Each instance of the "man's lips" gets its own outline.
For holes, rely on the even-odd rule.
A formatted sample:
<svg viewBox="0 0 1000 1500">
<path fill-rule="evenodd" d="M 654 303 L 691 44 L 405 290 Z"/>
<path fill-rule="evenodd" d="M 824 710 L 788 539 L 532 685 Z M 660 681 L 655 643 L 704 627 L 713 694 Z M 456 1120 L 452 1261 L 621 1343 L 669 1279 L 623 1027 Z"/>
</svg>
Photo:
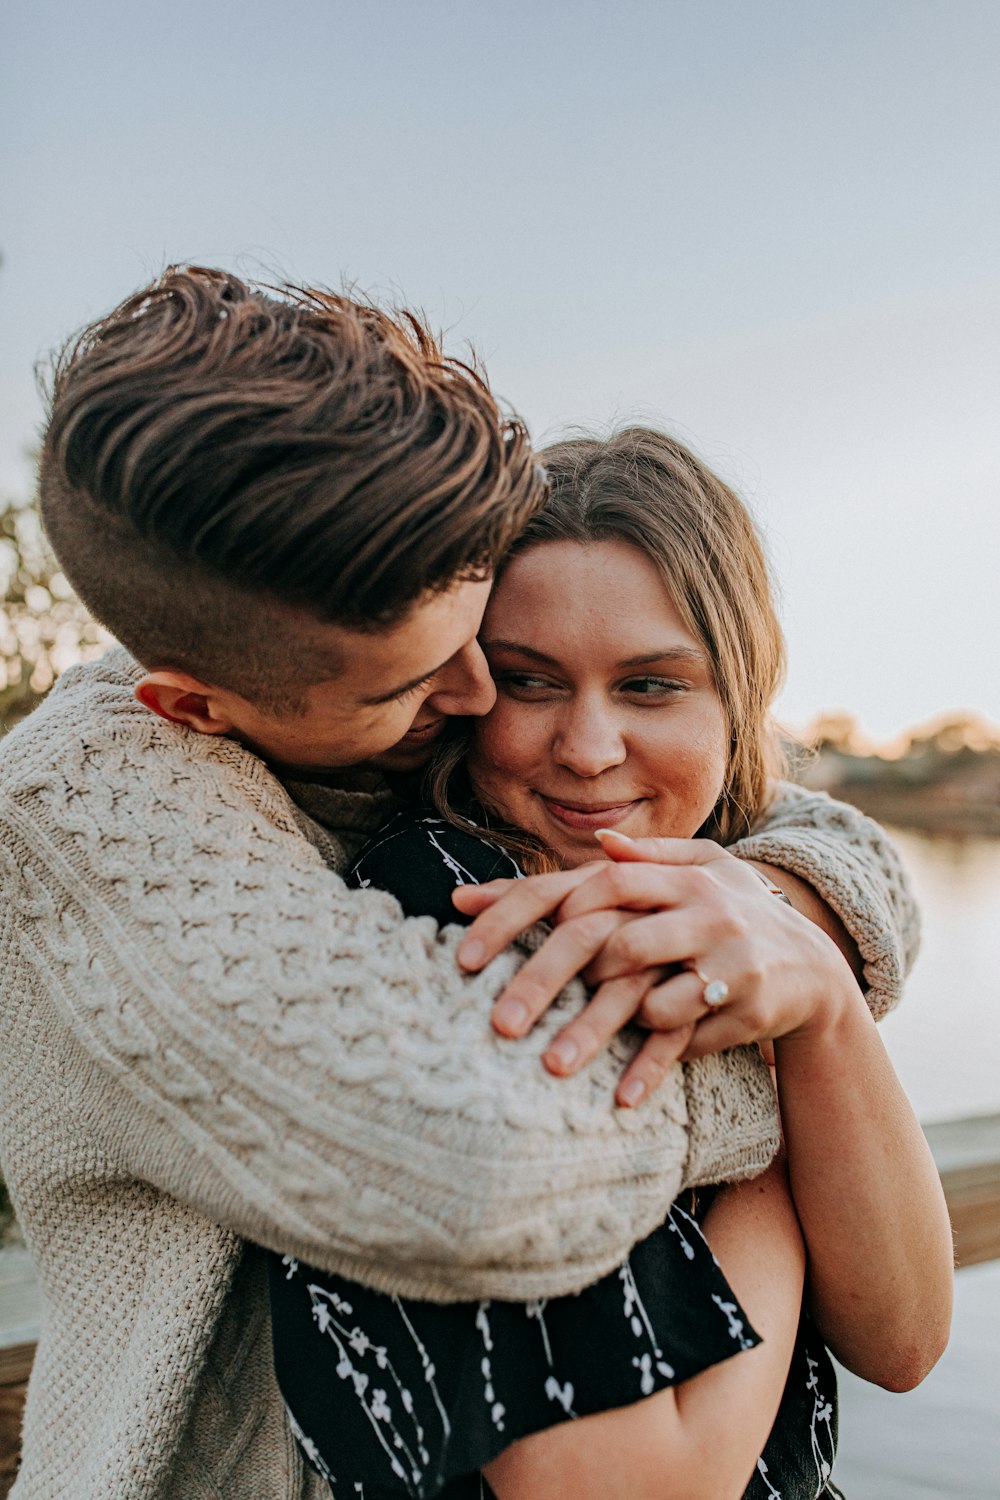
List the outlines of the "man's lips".
<svg viewBox="0 0 1000 1500">
<path fill-rule="evenodd" d="M 577 801 L 562 801 L 539 793 L 540 799 L 551 817 L 568 828 L 591 831 L 605 827 L 613 827 L 625 819 L 643 798 L 617 802 L 586 803 Z"/>
<path fill-rule="evenodd" d="M 442 716 L 425 724 L 411 728 L 398 743 L 402 745 L 415 745 L 428 743 L 439 735 L 447 722 L 446 717 Z"/>
</svg>

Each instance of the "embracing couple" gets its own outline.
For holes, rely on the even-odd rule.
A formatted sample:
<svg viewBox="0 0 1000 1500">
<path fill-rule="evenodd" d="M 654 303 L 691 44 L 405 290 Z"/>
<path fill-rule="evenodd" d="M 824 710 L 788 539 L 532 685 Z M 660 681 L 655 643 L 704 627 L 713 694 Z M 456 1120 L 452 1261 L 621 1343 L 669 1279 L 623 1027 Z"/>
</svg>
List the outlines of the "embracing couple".
<svg viewBox="0 0 1000 1500">
<path fill-rule="evenodd" d="M 171 270 L 80 336 L 57 365 L 40 470 L 42 516 L 65 573 L 122 646 L 67 674 L 0 752 L 1 881 L 0 1156 L 45 1295 L 45 1324 L 29 1391 L 17 1500 L 317 1500 L 321 1496 L 497 1496 L 501 1500 L 682 1500 L 831 1495 L 837 1413 L 828 1349 L 864 1378 L 901 1390 L 921 1380 L 947 1341 L 951 1242 L 934 1166 L 873 1025 L 896 998 L 916 937 L 916 914 L 891 844 L 855 811 L 783 783 L 769 712 L 784 659 L 760 542 L 737 496 L 676 441 L 640 428 L 535 453 L 476 372 L 445 356 L 421 323 L 323 292 L 259 290 L 217 270 Z"/>
</svg>

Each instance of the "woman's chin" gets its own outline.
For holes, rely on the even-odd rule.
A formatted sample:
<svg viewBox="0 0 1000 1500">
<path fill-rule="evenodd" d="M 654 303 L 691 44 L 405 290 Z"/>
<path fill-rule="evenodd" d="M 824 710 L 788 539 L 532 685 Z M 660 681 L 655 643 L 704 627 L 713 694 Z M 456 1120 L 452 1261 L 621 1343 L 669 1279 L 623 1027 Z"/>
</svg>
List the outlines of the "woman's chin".
<svg viewBox="0 0 1000 1500">
<path fill-rule="evenodd" d="M 550 821 L 545 828 L 536 830 L 564 869 L 570 869 L 606 857 L 601 844 L 594 834 L 589 832 L 569 833 L 562 829 L 553 830 Z"/>
<path fill-rule="evenodd" d="M 575 868 L 598 859 L 603 859 L 607 858 L 599 841 L 595 837 L 592 847 L 585 849 L 575 848 L 571 850 L 554 850 L 562 868 L 567 869 Z"/>
</svg>

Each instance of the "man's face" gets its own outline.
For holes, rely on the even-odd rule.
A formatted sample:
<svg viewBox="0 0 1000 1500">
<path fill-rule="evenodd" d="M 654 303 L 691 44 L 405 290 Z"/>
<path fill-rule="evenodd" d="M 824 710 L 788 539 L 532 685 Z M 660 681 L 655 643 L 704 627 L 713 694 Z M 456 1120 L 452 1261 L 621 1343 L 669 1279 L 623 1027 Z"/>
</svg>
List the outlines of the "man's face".
<svg viewBox="0 0 1000 1500">
<path fill-rule="evenodd" d="M 333 768 L 366 764 L 397 772 L 422 767 L 450 716 L 485 714 L 497 696 L 476 636 L 491 588 L 491 580 L 462 582 L 417 604 L 401 622 L 381 632 L 365 634 L 333 625 L 323 628 L 343 666 L 334 679 L 311 686 L 305 693 L 303 711 L 281 717 L 264 713 L 243 699 L 230 700 L 231 733 L 268 760 L 289 768 Z"/>
</svg>

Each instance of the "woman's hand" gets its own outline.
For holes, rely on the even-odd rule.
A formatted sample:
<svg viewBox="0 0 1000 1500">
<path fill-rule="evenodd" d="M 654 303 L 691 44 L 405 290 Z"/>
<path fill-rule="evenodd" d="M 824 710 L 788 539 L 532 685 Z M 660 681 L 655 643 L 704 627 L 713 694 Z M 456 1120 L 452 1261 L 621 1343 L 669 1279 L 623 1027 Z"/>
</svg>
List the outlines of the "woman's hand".
<svg viewBox="0 0 1000 1500">
<path fill-rule="evenodd" d="M 459 890 L 455 902 L 467 913 L 480 912 L 458 954 L 467 967 L 479 968 L 534 922 L 548 918 L 556 931 L 526 963 L 497 1001 L 492 1022 L 504 1035 L 519 1036 L 528 1031 L 566 982 L 579 972 L 596 990 L 586 1008 L 555 1038 L 543 1058 L 550 1071 L 568 1075 L 586 1064 L 624 1024 L 633 1019 L 653 1032 L 623 1076 L 616 1094 L 619 1104 L 636 1104 L 656 1087 L 672 1064 L 743 1043 L 799 1033 L 836 1022 L 838 1011 L 857 991 L 849 967 L 835 945 L 811 922 L 775 898 L 747 865 L 708 840 L 651 839 L 634 842 L 613 834 L 602 841 L 609 858 L 565 872 Z M 707 979 L 723 981 L 728 988 L 727 1003 L 714 1010 L 703 1000 Z"/>
</svg>

